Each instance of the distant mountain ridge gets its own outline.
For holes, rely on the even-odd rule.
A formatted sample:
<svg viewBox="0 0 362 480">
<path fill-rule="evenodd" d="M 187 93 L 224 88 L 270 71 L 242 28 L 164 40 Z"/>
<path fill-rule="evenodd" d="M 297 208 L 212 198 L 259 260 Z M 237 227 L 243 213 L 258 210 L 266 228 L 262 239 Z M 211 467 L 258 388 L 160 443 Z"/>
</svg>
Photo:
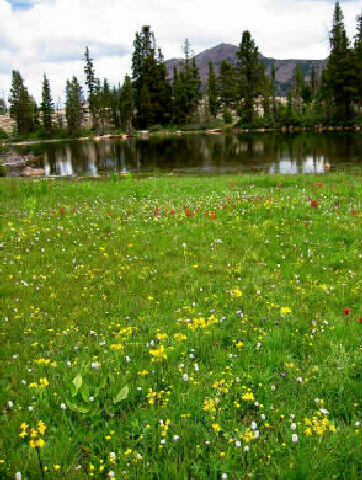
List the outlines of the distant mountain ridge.
<svg viewBox="0 0 362 480">
<path fill-rule="evenodd" d="M 266 73 L 270 74 L 272 64 L 274 63 L 276 71 L 276 77 L 277 87 L 280 95 L 285 95 L 291 87 L 293 78 L 297 64 L 299 63 L 303 74 L 307 79 L 310 78 L 313 64 L 320 78 L 323 68 L 326 66 L 327 60 L 279 60 L 264 56 L 260 54 L 259 59 L 265 63 Z M 236 66 L 237 64 L 237 53 L 238 47 L 231 44 L 223 43 L 201 52 L 195 56 L 196 63 L 199 69 L 202 84 L 205 85 L 208 77 L 208 65 L 211 60 L 218 72 L 222 60 L 226 60 Z M 173 68 L 181 63 L 183 59 L 173 58 L 165 62 L 169 78 L 173 78 Z"/>
</svg>

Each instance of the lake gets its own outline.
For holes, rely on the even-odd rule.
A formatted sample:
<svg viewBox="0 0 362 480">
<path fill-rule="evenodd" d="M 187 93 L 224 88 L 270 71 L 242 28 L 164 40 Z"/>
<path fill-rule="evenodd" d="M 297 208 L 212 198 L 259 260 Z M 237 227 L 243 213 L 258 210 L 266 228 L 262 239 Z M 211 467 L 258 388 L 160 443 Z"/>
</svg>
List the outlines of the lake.
<svg viewBox="0 0 362 480">
<path fill-rule="evenodd" d="M 89 176 L 110 175 L 126 172 L 149 174 L 160 172 L 171 173 L 202 173 L 249 172 L 293 174 L 300 173 L 321 173 L 337 169 L 349 169 L 353 167 L 362 169 L 362 135 L 352 132 L 327 132 L 322 133 L 302 132 L 291 134 L 273 133 L 245 133 L 236 135 L 209 135 L 199 134 L 139 137 L 130 138 L 126 140 L 84 141 L 66 141 L 9 147 L 14 153 L 21 154 L 32 152 L 41 158 L 39 166 L 45 169 L 45 176 Z"/>
</svg>

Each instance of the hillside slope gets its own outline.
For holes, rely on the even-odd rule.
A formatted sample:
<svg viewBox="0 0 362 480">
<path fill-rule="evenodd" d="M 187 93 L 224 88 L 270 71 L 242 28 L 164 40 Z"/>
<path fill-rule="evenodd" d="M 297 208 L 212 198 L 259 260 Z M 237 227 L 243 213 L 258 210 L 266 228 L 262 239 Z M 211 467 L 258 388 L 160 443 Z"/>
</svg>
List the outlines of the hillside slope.
<svg viewBox="0 0 362 480">
<path fill-rule="evenodd" d="M 302 72 L 306 78 L 309 78 L 313 65 L 315 66 L 319 77 L 326 64 L 326 60 L 297 60 L 293 59 L 287 60 L 278 60 L 260 55 L 260 60 L 264 61 L 266 68 L 266 72 L 270 74 L 271 66 L 274 62 L 276 70 L 276 78 L 279 94 L 285 94 L 290 88 L 295 70 L 298 63 L 300 64 Z M 237 62 L 237 54 L 238 47 L 231 44 L 223 43 L 201 52 L 195 56 L 196 62 L 199 68 L 202 84 L 205 85 L 208 77 L 208 67 L 209 61 L 212 61 L 218 73 L 221 62 L 224 59 L 236 66 Z M 165 62 L 169 78 L 173 78 L 173 66 L 182 64 L 182 59 L 173 58 Z"/>
</svg>

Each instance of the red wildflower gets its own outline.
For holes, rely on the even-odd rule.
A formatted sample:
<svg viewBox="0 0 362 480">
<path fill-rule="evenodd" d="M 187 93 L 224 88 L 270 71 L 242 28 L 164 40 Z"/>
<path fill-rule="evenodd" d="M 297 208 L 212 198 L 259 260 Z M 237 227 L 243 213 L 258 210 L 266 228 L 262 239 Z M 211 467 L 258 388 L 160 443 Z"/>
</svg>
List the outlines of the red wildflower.
<svg viewBox="0 0 362 480">
<path fill-rule="evenodd" d="M 345 315 L 349 315 L 350 314 L 350 310 L 347 306 L 343 311 Z"/>
<path fill-rule="evenodd" d="M 306 220 L 305 225 L 305 227 L 308 227 L 308 222 Z"/>
<path fill-rule="evenodd" d="M 359 321 L 362 325 L 362 315 L 359 319 Z"/>
<path fill-rule="evenodd" d="M 63 215 L 64 213 L 64 212 L 63 208 L 60 208 L 60 214 Z"/>
<path fill-rule="evenodd" d="M 311 203 L 312 208 L 313 207 L 317 207 L 318 205 L 318 204 L 317 200 L 313 200 Z"/>
<path fill-rule="evenodd" d="M 175 210 L 171 210 L 170 213 L 171 215 L 175 215 L 176 211 L 175 213 Z"/>
</svg>

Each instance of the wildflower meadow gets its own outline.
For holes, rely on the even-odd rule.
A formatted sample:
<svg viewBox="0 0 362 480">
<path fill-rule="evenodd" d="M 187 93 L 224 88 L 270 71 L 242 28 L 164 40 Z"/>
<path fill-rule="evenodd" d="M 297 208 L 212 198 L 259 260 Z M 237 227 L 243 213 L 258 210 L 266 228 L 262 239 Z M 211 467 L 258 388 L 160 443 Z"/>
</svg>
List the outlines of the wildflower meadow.
<svg viewBox="0 0 362 480">
<path fill-rule="evenodd" d="M 361 171 L 314 175 L 251 175 L 131 177 L 107 179 L 0 179 L 2 213 L 1 252 L 1 391 L 0 478 L 5 479 L 247 479 L 362 479 L 362 276 L 362 182 Z"/>
</svg>

